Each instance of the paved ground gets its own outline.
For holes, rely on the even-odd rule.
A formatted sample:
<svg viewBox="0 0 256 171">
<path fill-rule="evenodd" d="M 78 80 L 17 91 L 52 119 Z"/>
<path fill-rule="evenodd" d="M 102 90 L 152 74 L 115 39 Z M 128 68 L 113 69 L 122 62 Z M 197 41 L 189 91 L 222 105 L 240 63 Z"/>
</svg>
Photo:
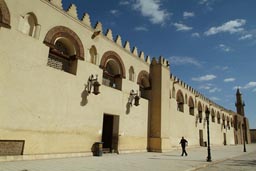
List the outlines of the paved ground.
<svg viewBox="0 0 256 171">
<path fill-rule="evenodd" d="M 104 155 L 101 157 L 87 157 L 71 158 L 59 159 L 41 160 L 27 161 L 5 162 L 0 162 L 0 171 L 188 171 L 197 170 L 201 168 L 208 171 L 208 167 L 212 168 L 216 165 L 215 169 L 220 170 L 224 169 L 217 169 L 225 164 L 225 168 L 229 169 L 229 166 L 233 168 L 233 163 L 235 168 L 239 168 L 245 165 L 255 166 L 255 162 L 256 144 L 247 145 L 247 151 L 245 154 L 243 151 L 243 146 L 239 145 L 235 146 L 212 147 L 212 157 L 213 163 L 206 162 L 207 150 L 205 147 L 188 149 L 188 157 L 180 157 L 180 150 L 176 150 L 166 153 L 144 153 L 124 154 L 116 155 L 118 154 Z M 238 156 L 242 156 L 242 158 L 233 158 Z M 220 161 L 224 161 L 223 163 Z"/>
<path fill-rule="evenodd" d="M 228 171 L 232 170 L 233 171 L 255 171 L 256 169 L 256 152 L 252 153 L 251 153 L 237 157 L 230 159 L 217 163 L 214 164 L 204 168 L 198 169 L 198 171 Z"/>
</svg>

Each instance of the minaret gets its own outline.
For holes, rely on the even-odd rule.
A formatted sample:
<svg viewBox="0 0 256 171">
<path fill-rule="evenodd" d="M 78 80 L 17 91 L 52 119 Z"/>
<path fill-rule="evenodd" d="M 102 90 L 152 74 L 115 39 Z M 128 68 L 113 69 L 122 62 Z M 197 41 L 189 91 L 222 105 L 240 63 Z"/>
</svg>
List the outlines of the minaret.
<svg viewBox="0 0 256 171">
<path fill-rule="evenodd" d="M 244 116 L 244 107 L 245 105 L 242 99 L 242 94 L 240 92 L 239 88 L 237 89 L 236 98 L 236 102 L 235 106 L 236 104 L 237 113 L 243 116 Z"/>
</svg>

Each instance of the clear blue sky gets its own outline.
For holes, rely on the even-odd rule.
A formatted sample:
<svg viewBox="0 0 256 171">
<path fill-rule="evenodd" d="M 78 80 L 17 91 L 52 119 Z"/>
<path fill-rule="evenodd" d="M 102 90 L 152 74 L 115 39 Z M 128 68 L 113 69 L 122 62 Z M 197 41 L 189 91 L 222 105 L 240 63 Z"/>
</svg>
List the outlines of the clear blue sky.
<svg viewBox="0 0 256 171">
<path fill-rule="evenodd" d="M 256 55 L 256 0 L 63 0 L 63 6 L 66 10 L 71 3 L 76 3 L 80 19 L 84 12 L 89 13 L 93 27 L 97 21 L 102 22 L 104 31 L 109 28 L 112 29 L 114 37 L 117 35 L 121 35 L 123 43 L 127 40 L 131 43 L 131 47 L 136 46 L 139 50 L 152 57 L 157 57 L 161 55 L 168 59 L 171 64 L 171 73 L 177 76 L 182 80 L 196 89 L 204 95 L 227 109 L 235 110 L 235 98 L 236 88 L 240 86 L 246 106 L 245 109 L 246 114 L 249 119 L 251 128 L 256 128 Z"/>
</svg>

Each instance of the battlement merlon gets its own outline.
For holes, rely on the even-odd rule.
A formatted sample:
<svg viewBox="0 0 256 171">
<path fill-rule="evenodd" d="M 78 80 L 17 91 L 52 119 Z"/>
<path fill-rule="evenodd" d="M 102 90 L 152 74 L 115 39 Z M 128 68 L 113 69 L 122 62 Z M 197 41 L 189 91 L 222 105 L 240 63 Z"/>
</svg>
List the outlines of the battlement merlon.
<svg viewBox="0 0 256 171">
<path fill-rule="evenodd" d="M 46 0 L 48 1 L 55 6 L 61 9 L 63 9 L 62 0 Z"/>
<path fill-rule="evenodd" d="M 68 14 L 76 19 L 78 19 L 77 8 L 75 4 L 71 4 L 67 10 L 67 12 Z"/>
<path fill-rule="evenodd" d="M 91 24 L 90 17 L 88 13 L 84 13 L 81 21 L 83 22 L 81 23 L 85 23 L 84 24 L 91 28 Z"/>
<path fill-rule="evenodd" d="M 96 31 L 98 31 L 102 33 L 103 32 L 103 28 L 102 23 L 98 21 L 95 26 L 94 29 Z"/>
<path fill-rule="evenodd" d="M 125 49 L 130 52 L 131 52 L 130 45 L 131 44 L 127 41 L 125 41 L 124 48 Z"/>
<path fill-rule="evenodd" d="M 144 53 L 145 52 L 141 51 L 139 57 L 141 60 L 145 61 L 144 57 Z"/>
<path fill-rule="evenodd" d="M 137 48 L 138 47 L 134 46 L 132 52 L 132 54 L 138 57 L 138 53 Z"/>
<path fill-rule="evenodd" d="M 111 31 L 111 29 L 107 29 L 107 31 L 105 35 L 107 38 L 113 41 L 112 29 Z"/>
<path fill-rule="evenodd" d="M 151 62 L 150 56 L 147 56 L 145 60 L 149 65 Z"/>
</svg>

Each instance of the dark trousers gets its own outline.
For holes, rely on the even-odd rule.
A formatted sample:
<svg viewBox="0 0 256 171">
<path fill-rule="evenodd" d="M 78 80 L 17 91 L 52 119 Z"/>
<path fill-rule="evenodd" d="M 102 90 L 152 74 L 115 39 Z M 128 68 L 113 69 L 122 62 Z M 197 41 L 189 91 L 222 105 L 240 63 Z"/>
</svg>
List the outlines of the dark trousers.
<svg viewBox="0 0 256 171">
<path fill-rule="evenodd" d="M 185 154 L 187 157 L 187 153 L 185 147 L 186 146 L 182 147 L 182 152 L 181 156 L 183 156 Z"/>
</svg>

